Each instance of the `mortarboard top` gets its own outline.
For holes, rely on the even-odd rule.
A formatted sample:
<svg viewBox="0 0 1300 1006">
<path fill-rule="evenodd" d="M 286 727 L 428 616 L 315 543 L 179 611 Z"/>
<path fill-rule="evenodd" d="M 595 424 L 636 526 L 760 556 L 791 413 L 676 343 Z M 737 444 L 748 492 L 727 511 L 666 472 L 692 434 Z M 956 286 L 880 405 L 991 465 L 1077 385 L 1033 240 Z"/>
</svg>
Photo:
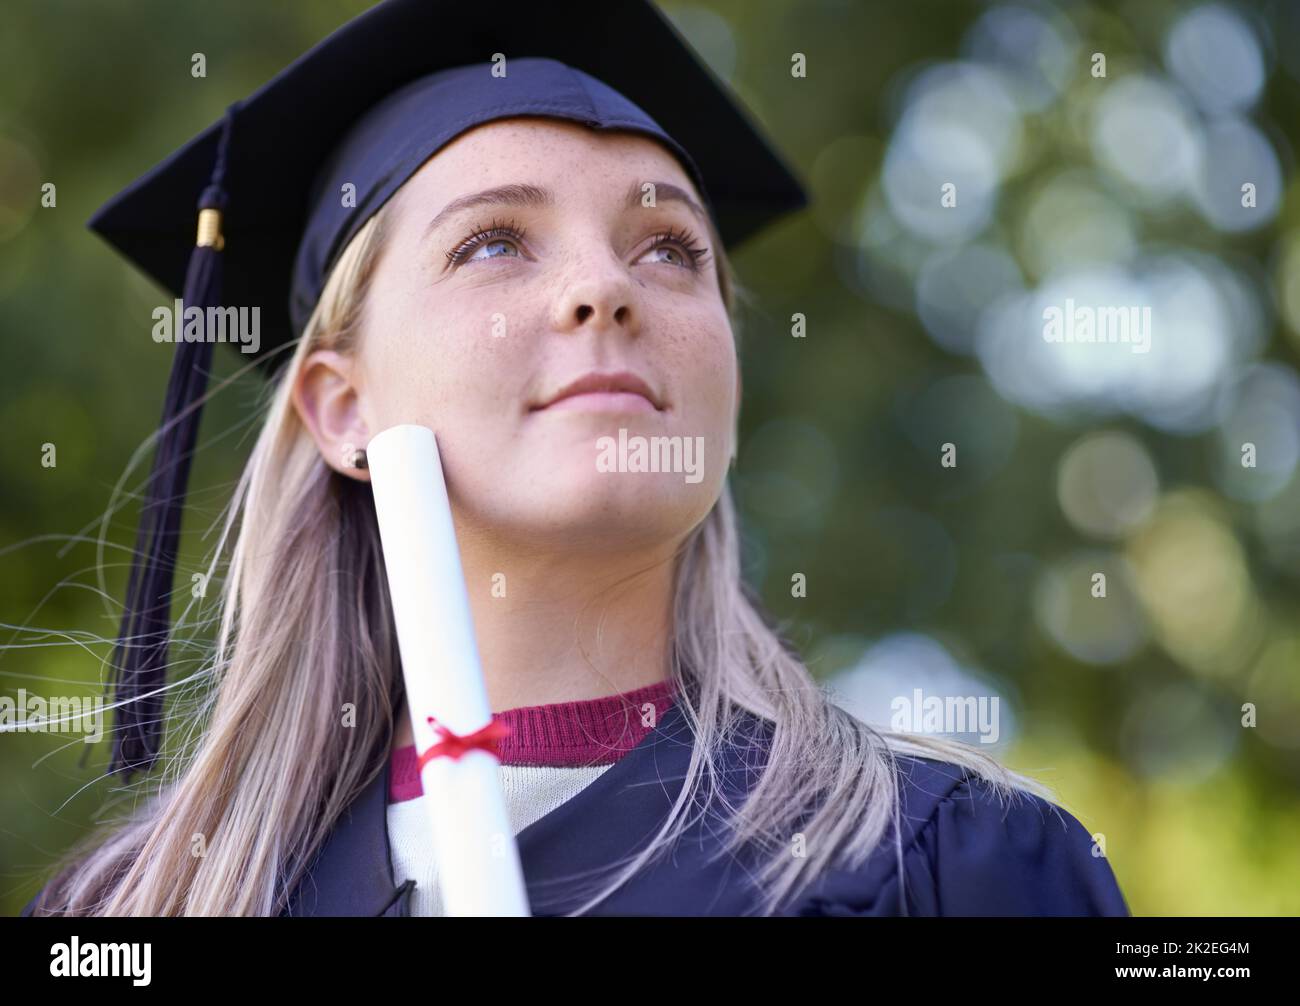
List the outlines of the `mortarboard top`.
<svg viewBox="0 0 1300 1006">
<path fill-rule="evenodd" d="M 258 308 L 261 360 L 272 373 L 286 356 L 274 351 L 300 335 L 337 256 L 353 235 L 431 155 L 466 130 L 489 120 L 522 115 L 560 117 L 601 129 L 630 129 L 658 139 L 676 155 L 706 201 L 724 245 L 733 247 L 782 215 L 808 205 L 805 188 L 725 86 L 715 78 L 661 13 L 648 0 L 609 0 L 560 8 L 537 2 L 452 3 L 435 0 L 386 0 L 340 28 L 248 98 L 230 105 L 225 116 L 99 208 L 88 226 L 189 306 Z M 119 707 L 112 772 L 148 768 L 156 758 L 162 721 L 170 598 L 183 500 L 211 358 L 212 342 L 182 342 L 178 334 L 155 457 L 144 504 L 115 665 L 119 699 L 138 700 Z M 354 206 L 340 198 L 343 183 L 355 185 Z M 492 74 L 495 53 L 505 58 L 505 75 Z"/>
</svg>

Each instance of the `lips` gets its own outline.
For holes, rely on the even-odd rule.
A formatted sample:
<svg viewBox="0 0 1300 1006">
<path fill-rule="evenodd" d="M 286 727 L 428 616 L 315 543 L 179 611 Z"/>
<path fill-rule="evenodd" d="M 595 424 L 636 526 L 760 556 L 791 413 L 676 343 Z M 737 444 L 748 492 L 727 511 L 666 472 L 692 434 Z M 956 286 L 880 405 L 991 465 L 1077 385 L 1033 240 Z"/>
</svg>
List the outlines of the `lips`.
<svg viewBox="0 0 1300 1006">
<path fill-rule="evenodd" d="M 579 396 L 606 396 L 599 400 L 617 403 L 619 395 L 634 395 L 642 397 L 657 411 L 663 411 L 663 403 L 651 387 L 639 376 L 628 371 L 612 372 L 593 372 L 582 376 L 566 385 L 538 405 L 533 406 L 531 411 L 538 411 Z"/>
</svg>

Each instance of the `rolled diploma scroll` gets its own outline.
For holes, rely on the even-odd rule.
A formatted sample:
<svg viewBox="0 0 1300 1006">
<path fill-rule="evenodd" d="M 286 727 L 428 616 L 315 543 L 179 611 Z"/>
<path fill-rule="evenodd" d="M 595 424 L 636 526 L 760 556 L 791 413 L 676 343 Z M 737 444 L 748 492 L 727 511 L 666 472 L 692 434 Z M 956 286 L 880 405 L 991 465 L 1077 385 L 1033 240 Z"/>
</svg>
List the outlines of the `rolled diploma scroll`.
<svg viewBox="0 0 1300 1006">
<path fill-rule="evenodd" d="M 422 753 L 440 741 L 429 715 L 461 737 L 490 724 L 491 717 L 439 453 L 433 432 L 428 427 L 407 424 L 384 429 L 367 444 L 366 451 L 402 661 L 407 700 L 417 751 Z M 489 751 L 474 749 L 457 759 L 437 756 L 426 761 L 421 776 L 446 911 L 449 916 L 529 916 L 530 911 L 514 833 L 510 825 L 496 759 Z"/>
</svg>

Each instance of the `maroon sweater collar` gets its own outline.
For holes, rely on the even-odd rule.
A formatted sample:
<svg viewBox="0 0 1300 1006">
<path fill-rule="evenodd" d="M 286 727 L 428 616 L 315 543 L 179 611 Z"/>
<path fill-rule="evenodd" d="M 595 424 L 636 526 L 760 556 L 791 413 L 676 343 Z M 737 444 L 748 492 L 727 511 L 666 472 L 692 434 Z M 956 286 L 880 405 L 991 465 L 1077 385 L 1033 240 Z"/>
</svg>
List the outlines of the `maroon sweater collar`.
<svg viewBox="0 0 1300 1006">
<path fill-rule="evenodd" d="M 675 681 L 667 680 L 622 693 L 590 699 L 520 707 L 493 713 L 493 721 L 505 723 L 512 732 L 499 743 L 502 764 L 535 766 L 580 767 L 614 764 L 645 737 L 676 697 Z M 402 802 L 422 795 L 415 745 L 407 745 L 392 752 L 390 770 L 389 803 Z"/>
</svg>

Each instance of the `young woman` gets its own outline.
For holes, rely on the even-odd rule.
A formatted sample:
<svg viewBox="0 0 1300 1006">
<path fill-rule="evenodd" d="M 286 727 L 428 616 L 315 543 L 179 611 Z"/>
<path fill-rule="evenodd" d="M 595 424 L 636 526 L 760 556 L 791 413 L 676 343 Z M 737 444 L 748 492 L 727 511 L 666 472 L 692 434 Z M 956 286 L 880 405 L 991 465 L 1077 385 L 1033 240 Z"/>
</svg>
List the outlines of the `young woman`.
<svg viewBox="0 0 1300 1006">
<path fill-rule="evenodd" d="M 683 141 L 652 81 L 599 79 L 551 59 L 513 59 L 507 91 L 493 91 L 491 64 L 445 57 L 395 98 L 369 102 L 319 173 L 295 257 L 292 355 L 275 376 L 261 429 L 224 525 L 219 638 L 200 678 L 211 686 L 206 703 L 168 731 L 185 737 L 133 817 L 75 850 L 24 914 L 119 915 L 415 915 L 440 913 L 437 872 L 421 830 L 420 796 L 368 473 L 356 450 L 394 423 L 421 423 L 437 432 L 491 705 L 509 732 L 498 753 L 533 914 L 1125 914 L 1124 899 L 1089 833 L 1034 784 L 975 749 L 941 739 L 879 732 L 836 706 L 767 624 L 742 583 L 736 519 L 727 480 L 742 396 L 731 273 L 719 200 L 726 183 Z M 595 463 L 598 440 L 664 436 L 702 447 L 698 473 L 609 470 Z M 227 266 L 236 263 L 238 191 L 231 190 Z M 240 114 L 255 122 L 252 103 L 234 113 L 229 152 L 240 149 Z M 429 152 L 402 148 L 433 120 Z M 566 109 L 561 92 L 577 85 L 591 106 Z M 335 205 L 351 183 L 356 207 Z"/>
</svg>

